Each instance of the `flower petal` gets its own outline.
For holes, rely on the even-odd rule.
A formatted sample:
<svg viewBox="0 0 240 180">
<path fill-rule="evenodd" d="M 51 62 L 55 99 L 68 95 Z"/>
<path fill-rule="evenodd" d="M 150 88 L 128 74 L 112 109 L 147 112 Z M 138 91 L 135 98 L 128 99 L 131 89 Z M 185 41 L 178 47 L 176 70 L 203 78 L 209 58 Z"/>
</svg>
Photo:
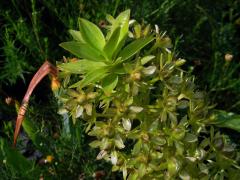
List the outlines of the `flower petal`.
<svg viewBox="0 0 240 180">
<path fill-rule="evenodd" d="M 146 75 L 152 75 L 156 70 L 156 66 L 150 66 L 145 68 L 141 71 Z"/>
<path fill-rule="evenodd" d="M 76 109 L 76 118 L 79 118 L 83 113 L 83 107 L 79 105 L 78 105 Z"/>
<path fill-rule="evenodd" d="M 142 107 L 138 106 L 131 106 L 129 109 L 134 112 L 137 113 L 141 112 L 143 109 Z"/>
<path fill-rule="evenodd" d="M 125 130 L 130 131 L 131 129 L 131 123 L 130 119 L 128 119 L 122 118 L 122 123 Z"/>
</svg>

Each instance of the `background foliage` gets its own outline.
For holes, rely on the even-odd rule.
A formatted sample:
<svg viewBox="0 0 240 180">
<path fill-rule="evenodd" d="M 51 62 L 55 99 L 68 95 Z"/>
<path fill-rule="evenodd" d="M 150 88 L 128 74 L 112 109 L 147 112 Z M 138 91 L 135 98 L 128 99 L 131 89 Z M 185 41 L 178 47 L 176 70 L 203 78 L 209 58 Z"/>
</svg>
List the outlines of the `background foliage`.
<svg viewBox="0 0 240 180">
<path fill-rule="evenodd" d="M 146 22 L 152 24 L 158 24 L 161 31 L 166 31 L 173 39 L 176 43 L 176 48 L 180 57 L 188 58 L 185 69 L 194 73 L 197 79 L 196 84 L 198 84 L 200 89 L 206 90 L 209 94 L 210 100 L 220 109 L 232 111 L 240 113 L 240 93 L 239 65 L 240 35 L 239 31 L 240 25 L 240 2 L 235 0 L 221 0 L 217 1 L 211 0 L 197 0 L 193 1 L 189 0 L 182 1 L 178 0 L 143 0 L 140 2 L 132 0 L 71 0 L 67 1 L 47 0 L 38 1 L 34 0 L 10 1 L 0 1 L 0 27 L 1 31 L 0 38 L 0 105 L 1 137 L 8 141 L 0 143 L 7 145 L 12 136 L 13 121 L 16 115 L 13 106 L 7 106 L 4 99 L 9 96 L 14 97 L 14 99 L 20 100 L 33 73 L 37 70 L 46 58 L 53 62 L 62 58 L 63 55 L 69 56 L 57 45 L 61 42 L 66 41 L 71 38 L 67 32 L 68 29 L 77 29 L 77 17 L 83 17 L 104 27 L 105 14 L 109 14 L 116 15 L 120 12 L 126 9 L 131 9 L 131 16 L 140 22 Z M 56 147 L 61 147 L 62 153 L 53 147 L 50 148 L 55 157 L 60 159 L 61 153 L 66 154 L 66 161 L 72 160 L 74 167 L 71 169 L 81 169 L 73 175 L 75 177 L 82 173 L 89 177 L 97 169 L 102 169 L 100 165 L 96 167 L 94 151 L 90 153 L 86 152 L 83 147 L 88 150 L 87 140 L 81 131 L 81 144 L 76 147 L 76 151 L 80 151 L 81 156 L 71 155 L 73 148 L 68 143 L 75 141 L 75 134 L 68 139 L 59 137 L 59 141 L 50 142 L 55 132 L 62 134 L 64 127 L 56 114 L 57 108 L 57 103 L 53 98 L 49 86 L 49 82 L 47 78 L 34 92 L 35 96 L 31 101 L 32 107 L 27 116 L 35 122 L 37 127 L 42 127 L 42 131 L 39 130 L 45 138 L 48 143 Z M 8 167 L 1 164 L 0 169 L 6 177 L 6 179 L 10 178 L 9 173 L 15 174 L 14 177 L 20 176 L 17 172 Z M 70 163 L 62 163 L 61 167 L 55 168 L 61 173 Z M 81 157 L 88 157 L 89 163 L 82 163 Z M 225 59 L 226 53 L 233 54 L 233 59 Z M 44 170 L 49 171 L 49 167 L 43 166 L 40 171 Z M 26 158 L 31 155 L 25 154 Z M 30 146 L 30 150 L 35 149 Z M 83 164 L 81 168 L 77 166 Z"/>
</svg>

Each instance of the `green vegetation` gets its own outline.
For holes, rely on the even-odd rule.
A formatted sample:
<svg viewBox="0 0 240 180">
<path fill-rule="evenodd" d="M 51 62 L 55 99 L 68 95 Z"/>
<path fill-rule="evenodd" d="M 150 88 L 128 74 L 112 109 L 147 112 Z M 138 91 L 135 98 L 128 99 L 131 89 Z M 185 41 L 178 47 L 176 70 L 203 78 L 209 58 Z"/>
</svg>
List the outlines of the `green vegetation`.
<svg viewBox="0 0 240 180">
<path fill-rule="evenodd" d="M 233 145 L 226 142 L 224 136 L 220 134 L 218 129 L 214 130 L 210 120 L 209 106 L 203 93 L 197 90 L 194 84 L 194 78 L 185 73 L 180 67 L 185 63 L 185 59 L 177 59 L 171 51 L 172 46 L 169 37 L 160 32 L 151 30 L 149 26 L 141 27 L 137 22 L 133 23 L 133 32 L 128 30 L 130 14 L 129 9 L 118 15 L 115 20 L 112 16 L 107 16 L 109 24 L 106 34 L 106 38 L 98 27 L 87 20 L 79 19 L 79 31 L 70 30 L 73 41 L 61 43 L 62 47 L 81 59 L 71 62 L 63 63 L 58 66 L 61 71 L 60 77 L 66 82 L 72 74 L 81 74 L 79 82 L 67 84 L 60 90 L 59 98 L 63 105 L 61 111 L 70 114 L 74 124 L 79 117 L 86 122 L 88 135 L 97 138 L 90 143 L 91 147 L 100 149 L 97 159 L 103 159 L 113 164 L 112 171 L 121 171 L 124 179 L 134 180 L 141 179 L 196 179 L 221 178 L 236 179 L 240 178 L 238 160 L 234 160 L 238 155 Z M 226 154 L 231 150 L 231 156 Z M 127 38 L 129 33 L 131 38 Z"/>
<path fill-rule="evenodd" d="M 240 110 L 239 52 L 240 2 L 233 0 L 208 1 L 152 0 L 145 0 L 141 1 L 125 0 L 71 0 L 64 3 L 54 0 L 32 1 L 19 1 L 14 0 L 0 2 L 0 22 L 1 26 L 0 43 L 0 126 L 1 146 L 0 155 L 0 172 L 3 179 L 21 178 L 28 179 L 43 176 L 47 179 L 69 178 L 74 179 L 84 177 L 91 180 L 93 174 L 102 176 L 104 180 L 123 176 L 120 174 L 110 172 L 111 164 L 117 158 L 118 164 L 112 169 L 130 173 L 133 179 L 139 168 L 147 169 L 145 165 L 138 159 L 130 165 L 125 157 L 139 157 L 131 150 L 141 146 L 141 141 L 147 141 L 140 152 L 144 154 L 147 150 L 156 151 L 157 145 L 150 141 L 155 136 L 170 140 L 161 146 L 164 151 L 172 155 L 172 159 L 167 159 L 166 154 L 161 158 L 166 165 L 161 169 L 155 169 L 156 174 L 147 173 L 149 169 L 139 176 L 152 176 L 159 175 L 168 168 L 169 174 L 162 175 L 175 177 L 180 174 L 190 174 L 203 166 L 210 170 L 208 176 L 213 178 L 224 177 L 238 179 L 238 172 L 233 173 L 239 165 L 239 119 Z M 51 90 L 47 77 L 34 93 L 23 127 L 23 132 L 18 143 L 17 150 L 11 148 L 14 124 L 16 114 L 14 106 L 7 106 L 4 99 L 9 96 L 20 101 L 31 76 L 47 58 L 52 62 L 59 61 L 58 66 L 62 71 L 60 75 L 63 87 L 57 96 L 60 100 L 56 100 Z M 108 125 L 106 119 L 112 119 L 119 114 L 113 114 L 123 103 L 123 118 L 117 117 L 111 127 L 118 127 L 114 135 L 118 134 L 125 146 L 124 150 L 114 149 L 114 144 L 115 136 L 98 135 L 91 129 Z M 131 17 L 139 22 L 131 26 L 129 36 L 124 44 L 115 44 L 115 38 L 125 39 L 123 31 L 119 26 L 123 19 L 113 19 L 109 16 L 110 23 L 105 21 L 106 13 L 115 16 L 127 9 L 131 9 Z M 165 131 L 162 135 L 158 134 L 154 131 L 148 134 L 148 142 L 142 134 L 142 128 L 148 131 L 156 115 L 154 110 L 158 105 L 164 120 Z M 198 89 L 207 92 L 203 98 L 190 97 L 175 101 L 178 93 L 182 93 L 181 87 L 194 83 L 198 86 L 190 88 L 189 92 L 202 96 Z M 185 137 L 176 141 L 174 137 L 174 130 L 181 128 L 186 136 L 198 137 L 195 142 L 187 143 Z M 167 75 L 160 80 L 155 78 L 160 76 L 159 57 L 162 53 L 162 67 L 167 68 L 172 64 L 173 70 L 166 69 Z M 202 160 L 192 161 L 194 152 L 199 152 L 205 142 L 206 154 Z M 100 150 L 108 154 L 113 161 L 107 162 L 95 160 Z M 204 112 L 199 120 L 199 114 L 190 110 L 190 101 L 198 104 L 199 111 Z M 75 102 L 76 95 L 84 96 L 94 96 L 83 103 Z M 144 96 L 130 98 L 126 94 L 134 89 Z M 194 122 L 182 123 L 186 114 L 189 119 L 197 117 L 196 127 L 192 128 Z M 184 149 L 176 155 L 166 147 L 169 142 L 173 149 Z M 179 68 L 175 63 L 182 63 L 182 60 L 177 61 L 177 57 L 186 58 L 186 63 Z M 99 145 L 99 141 L 112 144 L 108 150 Z M 154 24 L 158 25 L 160 34 L 147 31 L 154 28 Z M 170 100 L 173 106 L 164 108 L 161 103 Z M 130 110 L 135 108 L 143 107 L 141 112 L 135 114 Z M 161 36 L 159 44 L 152 48 L 157 36 Z M 74 63 L 72 57 L 86 58 Z M 185 164 L 192 165 L 187 171 L 182 171 Z M 167 36 L 163 35 L 165 31 L 172 38 L 173 46 Z M 154 73 L 148 77 L 145 73 L 154 69 Z M 144 125 L 146 120 L 145 113 L 149 115 L 150 121 Z M 62 64 L 62 56 L 70 57 L 65 59 L 67 63 Z M 184 101 L 186 107 L 181 109 L 180 101 Z M 145 84 L 150 85 L 156 89 L 148 90 Z M 73 47 L 80 47 L 85 51 L 76 51 Z M 176 94 L 172 95 L 172 86 L 176 87 Z M 135 138 L 130 136 L 133 130 L 139 130 L 134 134 Z M 91 150 L 89 143 L 99 148 Z M 221 109 L 212 111 L 210 104 L 214 104 L 214 108 Z M 190 150 L 188 159 L 184 158 L 187 153 L 186 149 Z M 213 160 L 215 164 L 211 166 L 207 159 Z M 162 46 L 167 47 L 172 53 L 166 52 Z M 175 166 L 175 162 L 181 162 L 177 170 Z M 96 138 L 87 136 L 84 131 L 89 133 Z M 101 33 L 105 35 L 109 34 L 104 41 Z M 127 47 L 120 53 L 120 46 Z M 156 128 L 163 130 L 163 123 Z M 97 25 L 92 29 L 90 21 Z M 65 41 L 71 42 L 61 44 L 62 48 L 57 45 Z M 130 99 L 129 105 L 125 103 L 125 99 Z M 73 54 L 68 54 L 63 49 L 69 50 Z M 195 130 L 201 126 L 201 133 Z M 103 89 L 91 85 L 101 85 Z M 67 109 L 71 117 L 65 114 Z M 143 38 L 143 31 L 148 38 Z M 96 107 L 101 102 L 102 108 Z M 195 74 L 194 79 L 189 73 Z M 204 177 L 204 167 L 203 172 L 200 176 Z M 174 122 L 176 115 L 178 122 Z M 101 120 L 104 123 L 95 123 Z M 20 167 L 18 162 L 23 162 Z M 67 98 L 71 102 L 65 102 Z M 69 29 L 81 30 L 74 31 Z"/>
</svg>

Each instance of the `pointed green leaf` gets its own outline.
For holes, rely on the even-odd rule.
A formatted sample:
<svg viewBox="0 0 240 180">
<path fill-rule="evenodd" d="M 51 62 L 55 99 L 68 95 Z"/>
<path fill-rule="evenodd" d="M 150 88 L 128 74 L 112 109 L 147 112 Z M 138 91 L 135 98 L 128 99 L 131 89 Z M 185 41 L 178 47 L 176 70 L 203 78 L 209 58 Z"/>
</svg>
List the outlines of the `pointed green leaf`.
<svg viewBox="0 0 240 180">
<path fill-rule="evenodd" d="M 118 82 L 118 76 L 115 74 L 111 75 L 110 75 L 103 79 L 103 83 L 102 85 L 103 89 L 106 94 L 111 94 L 113 90 L 116 86 Z"/>
<path fill-rule="evenodd" d="M 112 24 L 115 20 L 113 16 L 109 14 L 106 15 L 106 20 L 110 23 Z"/>
<path fill-rule="evenodd" d="M 82 80 L 70 86 L 70 88 L 80 87 L 82 88 L 92 83 L 94 83 L 101 80 L 106 77 L 109 73 L 107 68 L 98 68 L 100 69 L 95 69 L 90 71 L 86 74 Z"/>
<path fill-rule="evenodd" d="M 96 25 L 91 22 L 81 18 L 80 17 L 79 22 L 80 30 L 82 37 L 86 43 L 87 43 L 93 47 L 99 50 L 102 50 L 104 48 L 105 44 L 105 38 L 101 31 Z"/>
<path fill-rule="evenodd" d="M 141 64 L 143 65 L 147 63 L 156 57 L 152 55 L 148 55 L 150 56 L 146 56 L 142 58 L 141 59 Z"/>
<path fill-rule="evenodd" d="M 128 35 L 129 25 L 130 14 L 130 10 L 126 10 L 118 15 L 116 19 L 112 18 L 111 17 L 110 23 L 111 21 L 112 26 L 110 26 L 110 31 L 107 35 L 106 39 L 109 39 L 118 27 L 119 29 L 120 27 L 119 39 L 118 37 L 117 46 L 115 49 L 115 52 L 113 53 L 113 57 L 117 57 L 116 56 L 123 46 Z"/>
<path fill-rule="evenodd" d="M 152 137 L 152 142 L 157 145 L 161 146 L 165 144 L 166 144 L 166 139 L 162 137 L 156 136 L 153 138 Z"/>
<path fill-rule="evenodd" d="M 22 124 L 23 127 L 25 132 L 27 133 L 30 138 L 33 142 L 34 143 L 36 143 L 36 139 L 38 139 L 36 137 L 37 129 L 35 125 L 27 118 L 26 117 Z"/>
<path fill-rule="evenodd" d="M 198 137 L 196 135 L 189 133 L 187 133 L 184 138 L 184 142 L 185 141 L 189 143 L 192 143 L 198 141 Z"/>
<path fill-rule="evenodd" d="M 143 141 L 139 140 L 138 141 L 134 146 L 133 151 L 132 149 L 132 154 L 135 155 L 139 154 L 141 150 L 142 146 L 142 142 Z"/>
<path fill-rule="evenodd" d="M 146 170 L 147 168 L 145 164 L 144 163 L 140 163 L 139 167 L 138 168 L 138 174 L 140 180 L 146 173 Z"/>
<path fill-rule="evenodd" d="M 115 172 L 119 170 L 121 168 L 118 166 L 112 166 L 112 172 Z"/>
<path fill-rule="evenodd" d="M 89 70 L 96 69 L 106 66 L 106 64 L 102 62 L 92 61 L 84 59 L 79 60 L 74 62 L 63 63 L 59 65 L 58 66 L 59 69 L 63 71 L 65 71 L 76 74 L 82 74 L 88 72 Z"/>
<path fill-rule="evenodd" d="M 150 36 L 150 37 L 138 39 L 134 41 L 128 45 L 120 52 L 119 56 L 120 58 L 121 56 L 123 61 L 130 58 L 131 57 L 137 53 L 144 47 L 152 41 L 153 41 L 154 37 Z"/>
<path fill-rule="evenodd" d="M 93 148 L 96 148 L 100 146 L 101 145 L 101 141 L 96 140 L 92 141 L 89 145 L 90 146 Z"/>
<path fill-rule="evenodd" d="M 229 128 L 237 131 L 240 132 L 240 115 L 230 112 L 228 112 L 221 110 L 216 110 L 213 112 L 213 116 L 212 114 L 211 119 L 216 126 L 220 127 Z"/>
<path fill-rule="evenodd" d="M 125 147 L 125 146 L 122 138 L 118 135 L 117 135 L 114 140 L 115 144 L 116 147 L 120 149 L 126 148 Z"/>
<path fill-rule="evenodd" d="M 150 133 L 155 132 L 158 130 L 159 124 L 159 120 L 158 119 L 154 121 L 153 121 L 149 127 L 149 131 Z"/>
<path fill-rule="evenodd" d="M 125 164 L 122 168 L 123 178 L 125 180 L 127 179 L 127 176 L 128 174 L 126 165 Z"/>
<path fill-rule="evenodd" d="M 135 38 L 137 38 L 137 39 L 141 37 L 141 25 L 137 23 L 138 24 L 134 25 L 134 28 L 133 26 L 135 34 Z"/>
<path fill-rule="evenodd" d="M 73 30 L 69 30 L 69 32 L 73 38 L 74 40 L 84 43 L 86 42 L 84 41 L 80 32 L 80 31 Z"/>
<path fill-rule="evenodd" d="M 32 174 L 32 171 L 31 171 L 33 167 L 34 166 L 32 162 L 27 160 L 20 152 L 15 149 L 11 147 L 2 139 L 0 141 L 0 145 L 1 149 L 0 150 L 0 154 L 2 153 L 5 160 L 6 160 L 6 164 L 12 168 L 15 172 L 19 172 L 22 174 L 31 176 L 30 175 Z M 30 172 L 31 174 L 29 174 Z"/>
<path fill-rule="evenodd" d="M 87 44 L 82 43 L 78 42 L 71 41 L 69 42 L 64 42 L 60 44 L 60 46 L 74 55 L 80 58 L 82 58 L 97 61 L 102 61 L 104 59 L 101 55 L 101 52 L 93 48 Z"/>
<path fill-rule="evenodd" d="M 109 34 L 107 35 L 107 39 L 109 39 L 114 32 L 119 26 L 120 28 L 120 34 L 118 42 L 118 44 L 124 39 L 125 39 L 128 33 L 129 24 L 130 14 L 130 10 L 127 10 L 123 12 L 118 15 L 116 19 L 112 18 L 114 17 L 108 16 L 107 17 L 107 18 L 112 24 Z"/>
<path fill-rule="evenodd" d="M 113 58 L 114 60 L 122 49 L 125 44 L 125 40 L 127 36 L 127 35 L 120 41 L 119 41 L 117 46 L 113 55 Z"/>
<path fill-rule="evenodd" d="M 115 30 L 107 42 L 104 48 L 104 51 L 107 55 L 109 59 L 111 59 L 114 52 L 117 47 L 118 43 L 119 36 L 120 32 L 120 27 L 116 28 Z"/>
<path fill-rule="evenodd" d="M 22 124 L 24 130 L 27 134 L 28 136 L 32 141 L 35 146 L 41 150 L 43 150 L 43 147 L 40 146 L 41 141 L 45 141 L 44 140 L 40 135 L 38 129 L 34 123 L 27 118 L 25 118 Z"/>
<path fill-rule="evenodd" d="M 178 171 L 180 167 L 179 168 L 179 163 L 177 161 L 173 156 L 172 158 L 168 159 L 167 164 L 168 172 L 170 175 L 170 177 L 176 174 Z"/>
<path fill-rule="evenodd" d="M 137 172 L 133 172 L 129 175 L 128 179 L 131 180 L 137 180 L 138 178 L 138 173 Z"/>
<path fill-rule="evenodd" d="M 116 17 L 117 24 L 119 24 L 121 28 L 119 40 L 119 42 L 126 38 L 127 34 L 128 34 L 129 24 L 130 14 L 130 10 L 127 10 L 119 14 L 117 18 Z"/>
</svg>

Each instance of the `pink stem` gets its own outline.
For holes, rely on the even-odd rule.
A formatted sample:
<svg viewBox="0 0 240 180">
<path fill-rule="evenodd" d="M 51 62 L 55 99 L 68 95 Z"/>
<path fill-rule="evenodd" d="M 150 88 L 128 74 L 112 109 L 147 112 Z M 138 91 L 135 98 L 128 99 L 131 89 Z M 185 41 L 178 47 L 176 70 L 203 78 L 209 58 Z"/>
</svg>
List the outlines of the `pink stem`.
<svg viewBox="0 0 240 180">
<path fill-rule="evenodd" d="M 18 113 L 14 135 L 14 142 L 13 144 L 15 148 L 17 140 L 19 134 L 22 123 L 24 119 L 24 116 L 28 105 L 29 99 L 32 93 L 35 88 L 44 77 L 49 74 L 52 76 L 56 78 L 58 74 L 58 72 L 57 68 L 47 61 L 45 61 L 45 62 L 36 73 L 32 79 L 29 85 L 26 93 L 23 99 Z"/>
</svg>

